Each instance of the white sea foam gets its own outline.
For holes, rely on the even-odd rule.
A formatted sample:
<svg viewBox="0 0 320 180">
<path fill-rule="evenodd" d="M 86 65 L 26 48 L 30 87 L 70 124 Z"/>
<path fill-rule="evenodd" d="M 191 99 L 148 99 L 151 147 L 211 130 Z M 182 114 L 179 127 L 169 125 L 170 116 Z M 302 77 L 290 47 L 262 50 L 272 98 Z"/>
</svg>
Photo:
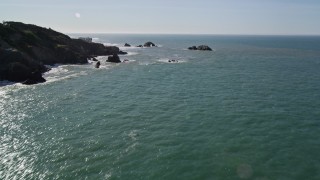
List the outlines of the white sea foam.
<svg viewBox="0 0 320 180">
<path fill-rule="evenodd" d="M 120 44 L 110 43 L 103 43 L 103 45 L 108 46 L 118 46 Z"/>
<path fill-rule="evenodd" d="M 59 74 L 68 72 L 68 69 L 64 68 L 67 66 L 65 65 L 57 65 L 49 67 L 51 68 L 51 70 L 43 74 L 46 75 Z"/>
<path fill-rule="evenodd" d="M 50 83 L 63 80 L 68 79 L 69 79 L 81 76 L 87 75 L 87 72 L 85 71 L 81 71 L 77 73 L 74 73 L 62 76 L 54 76 L 46 77 L 46 81 L 47 79 L 46 83 Z"/>
<path fill-rule="evenodd" d="M 133 130 L 129 132 L 128 135 L 131 139 L 135 141 L 136 140 L 137 140 L 138 135 L 139 137 L 138 130 Z"/>
<path fill-rule="evenodd" d="M 137 47 L 133 46 L 129 47 L 120 46 L 120 48 L 119 46 L 120 50 L 126 50 L 139 49 L 144 48 L 142 47 Z"/>
<path fill-rule="evenodd" d="M 68 79 L 80 76 L 87 75 L 87 72 L 85 71 L 74 71 L 70 70 L 70 67 L 80 67 L 80 66 L 84 67 L 86 65 L 58 65 L 60 66 L 55 65 L 51 70 L 43 74 L 43 76 L 46 80 L 46 83 L 49 83 L 58 81 L 66 79 Z"/>
<path fill-rule="evenodd" d="M 8 97 L 7 94 L 7 92 L 5 88 L 1 88 L 3 89 L 0 89 L 0 97 L 3 98 L 3 99 Z M 0 101 L 1 103 L 1 98 Z"/>
<path fill-rule="evenodd" d="M 184 59 L 178 58 L 162 58 L 158 60 L 157 61 L 157 62 L 166 63 L 173 63 L 173 64 L 178 63 L 183 63 L 188 62 Z M 174 62 L 172 60 L 176 60 Z M 170 61 L 171 59 L 171 62 L 168 61 Z"/>
<path fill-rule="evenodd" d="M 127 61 L 121 60 L 123 64 L 124 63 L 132 63 L 137 61 L 135 60 L 129 59 L 131 60 Z"/>
<path fill-rule="evenodd" d="M 93 42 L 98 42 L 99 40 L 99 38 L 95 37 L 93 38 L 92 39 Z"/>
<path fill-rule="evenodd" d="M 104 63 L 101 63 L 100 67 L 98 68 L 93 67 L 95 66 L 91 66 L 90 68 L 94 68 L 96 70 L 100 70 L 111 69 L 109 68 L 113 65 L 110 63 L 106 63 L 108 62 Z"/>
<path fill-rule="evenodd" d="M 147 65 L 156 64 L 154 62 L 140 62 L 137 64 L 144 66 L 149 66 Z"/>
<path fill-rule="evenodd" d="M 103 61 L 108 59 L 108 56 L 98 56 L 95 58 L 99 61 Z"/>
</svg>

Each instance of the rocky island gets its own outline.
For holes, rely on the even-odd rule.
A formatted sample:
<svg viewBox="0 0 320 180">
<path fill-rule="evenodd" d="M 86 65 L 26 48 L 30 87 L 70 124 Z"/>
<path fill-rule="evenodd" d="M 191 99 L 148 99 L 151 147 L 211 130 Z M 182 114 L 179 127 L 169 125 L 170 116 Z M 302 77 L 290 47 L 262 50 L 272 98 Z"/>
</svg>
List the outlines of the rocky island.
<svg viewBox="0 0 320 180">
<path fill-rule="evenodd" d="M 44 82 L 46 81 L 42 76 L 43 73 L 49 70 L 45 65 L 61 64 L 83 64 L 88 63 L 88 59 L 97 56 L 113 55 L 121 53 L 118 47 L 112 46 L 105 46 L 102 44 L 89 42 L 79 39 L 72 39 L 66 35 L 55 31 L 50 28 L 45 28 L 30 24 L 26 24 L 19 22 L 4 22 L 0 24 L 0 80 L 6 80 L 16 82 L 23 82 L 26 84 L 34 84 Z"/>
<path fill-rule="evenodd" d="M 187 49 L 191 50 L 195 50 L 206 51 L 212 51 L 212 50 L 209 46 L 205 45 L 201 45 L 197 47 L 195 46 L 190 47 Z"/>
</svg>

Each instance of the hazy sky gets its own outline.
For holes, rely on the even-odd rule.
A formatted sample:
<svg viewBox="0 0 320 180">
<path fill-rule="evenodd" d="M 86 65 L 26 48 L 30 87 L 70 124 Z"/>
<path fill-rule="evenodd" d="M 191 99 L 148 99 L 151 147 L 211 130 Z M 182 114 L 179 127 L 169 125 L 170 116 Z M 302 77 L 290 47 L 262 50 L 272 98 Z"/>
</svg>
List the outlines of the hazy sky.
<svg viewBox="0 0 320 180">
<path fill-rule="evenodd" d="M 314 34 L 320 35 L 320 0 L 49 0 L 0 0 L 0 21 L 19 21 L 38 25 L 51 28 L 65 33 L 77 32 L 116 33 L 167 33 L 216 34 Z"/>
</svg>

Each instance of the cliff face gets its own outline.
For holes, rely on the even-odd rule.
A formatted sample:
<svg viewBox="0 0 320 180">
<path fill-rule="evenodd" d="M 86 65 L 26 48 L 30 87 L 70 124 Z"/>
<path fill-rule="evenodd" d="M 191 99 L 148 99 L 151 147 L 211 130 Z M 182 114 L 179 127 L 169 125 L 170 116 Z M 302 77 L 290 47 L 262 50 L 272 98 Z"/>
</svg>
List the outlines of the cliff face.
<svg viewBox="0 0 320 180">
<path fill-rule="evenodd" d="M 120 52 L 118 47 L 106 47 L 102 44 L 85 42 L 85 41 L 77 39 L 72 39 L 68 36 L 50 29 L 45 28 L 34 25 L 26 24 L 18 22 L 4 22 L 2 25 L 0 22 L 0 80 L 6 80 L 18 82 L 25 81 L 35 72 L 44 72 L 48 69 L 43 65 L 62 64 L 82 64 L 87 63 L 87 59 L 93 56 L 117 54 Z"/>
</svg>

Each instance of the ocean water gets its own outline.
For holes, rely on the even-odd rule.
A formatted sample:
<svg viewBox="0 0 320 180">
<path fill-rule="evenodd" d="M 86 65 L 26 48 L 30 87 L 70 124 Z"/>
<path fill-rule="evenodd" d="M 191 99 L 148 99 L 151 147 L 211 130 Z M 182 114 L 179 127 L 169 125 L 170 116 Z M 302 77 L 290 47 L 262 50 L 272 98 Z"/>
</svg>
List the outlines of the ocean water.
<svg viewBox="0 0 320 180">
<path fill-rule="evenodd" d="M 105 63 L 106 57 L 98 57 L 102 64 L 100 69 L 95 69 L 93 61 L 86 65 L 58 65 L 45 75 L 47 83 L 30 86 L 14 84 L 0 86 L 0 179 L 105 179 L 109 180 L 122 179 L 218 179 L 225 180 L 244 179 L 263 180 L 320 179 L 320 37 L 286 36 L 221 36 L 199 35 L 164 35 L 72 34 L 73 37 L 84 36 L 94 37 L 94 41 L 119 46 L 130 54 L 119 57 L 123 60 L 130 59 L 128 63 L 115 64 Z M 151 41 L 157 44 L 158 48 L 122 48 L 125 42 L 136 46 L 147 41 Z M 187 46 L 206 44 L 213 48 L 213 52 L 188 51 Z M 168 59 L 176 59 L 178 63 L 168 63 Z"/>
</svg>

